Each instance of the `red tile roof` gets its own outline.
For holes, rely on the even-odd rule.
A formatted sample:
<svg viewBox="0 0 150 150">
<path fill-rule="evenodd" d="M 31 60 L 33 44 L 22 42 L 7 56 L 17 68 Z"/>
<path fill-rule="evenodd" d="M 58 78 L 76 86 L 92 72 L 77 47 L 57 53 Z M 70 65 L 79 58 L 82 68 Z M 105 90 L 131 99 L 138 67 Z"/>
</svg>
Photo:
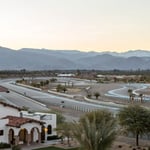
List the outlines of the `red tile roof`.
<svg viewBox="0 0 150 150">
<path fill-rule="evenodd" d="M 21 111 L 22 109 L 18 107 L 4 102 L 0 101 L 0 105 L 1 104 L 4 106 L 11 107 L 17 109 L 19 110 L 17 111 Z"/>
<path fill-rule="evenodd" d="M 28 123 L 32 123 L 33 122 L 41 124 L 41 125 L 45 123 L 44 122 L 37 120 L 29 118 L 20 117 L 12 116 L 7 116 L 2 119 L 9 119 L 9 121 L 7 125 L 6 123 L 7 126 L 16 127 L 18 128 L 22 125 Z"/>
<path fill-rule="evenodd" d="M 2 86 L 0 86 L 0 92 L 4 92 L 8 91 L 8 89 Z"/>
</svg>

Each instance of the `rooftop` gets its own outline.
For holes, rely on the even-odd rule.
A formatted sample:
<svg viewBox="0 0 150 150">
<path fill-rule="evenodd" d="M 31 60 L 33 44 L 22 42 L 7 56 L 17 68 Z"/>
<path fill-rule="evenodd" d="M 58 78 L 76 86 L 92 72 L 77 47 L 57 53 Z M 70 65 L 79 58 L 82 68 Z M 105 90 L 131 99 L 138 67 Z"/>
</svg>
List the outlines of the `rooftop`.
<svg viewBox="0 0 150 150">
<path fill-rule="evenodd" d="M 44 122 L 37 120 L 29 118 L 20 117 L 12 116 L 7 116 L 2 119 L 9 119 L 9 121 L 7 125 L 8 126 L 20 128 L 19 127 L 24 124 L 29 123 L 36 122 L 34 123 L 44 124 Z"/>
</svg>

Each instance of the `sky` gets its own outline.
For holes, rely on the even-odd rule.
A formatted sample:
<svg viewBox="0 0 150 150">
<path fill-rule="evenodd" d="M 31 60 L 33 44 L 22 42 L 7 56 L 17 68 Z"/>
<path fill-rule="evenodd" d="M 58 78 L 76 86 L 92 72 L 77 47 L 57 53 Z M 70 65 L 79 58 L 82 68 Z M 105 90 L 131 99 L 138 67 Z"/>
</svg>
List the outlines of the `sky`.
<svg viewBox="0 0 150 150">
<path fill-rule="evenodd" d="M 0 46 L 8 47 L 17 50 L 21 48 L 36 48 L 57 49 L 61 50 L 66 49 L 70 50 L 93 51 L 112 51 L 121 52 L 129 50 L 141 49 L 146 50 L 150 50 L 150 0 L 0 0 Z"/>
</svg>

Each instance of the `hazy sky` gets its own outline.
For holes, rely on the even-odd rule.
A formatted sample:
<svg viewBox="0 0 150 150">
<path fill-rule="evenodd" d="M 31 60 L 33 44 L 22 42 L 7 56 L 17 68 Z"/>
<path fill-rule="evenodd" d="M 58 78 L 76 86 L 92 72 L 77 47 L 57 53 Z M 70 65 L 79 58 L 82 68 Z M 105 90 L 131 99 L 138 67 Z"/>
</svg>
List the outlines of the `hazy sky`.
<svg viewBox="0 0 150 150">
<path fill-rule="evenodd" d="M 108 50 L 113 51 L 124 51 L 134 49 L 145 49 L 150 50 L 150 0 L 0 0 L 0 45 L 11 48 L 17 49 L 25 47 L 39 48 L 58 49 L 75 49 L 87 51 L 104 51 Z"/>
</svg>

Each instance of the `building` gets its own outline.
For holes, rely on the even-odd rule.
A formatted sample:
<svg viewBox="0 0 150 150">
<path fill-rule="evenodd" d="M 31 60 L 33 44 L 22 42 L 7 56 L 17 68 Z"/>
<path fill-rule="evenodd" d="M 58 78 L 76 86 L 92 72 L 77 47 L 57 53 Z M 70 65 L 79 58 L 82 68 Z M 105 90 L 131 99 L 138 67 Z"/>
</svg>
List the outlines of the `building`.
<svg viewBox="0 0 150 150">
<path fill-rule="evenodd" d="M 21 111 L 21 109 L 15 106 L 4 102 L 0 102 L 0 142 L 12 144 L 16 145 L 21 144 L 25 144 L 29 145 L 33 143 L 37 143 L 44 142 L 48 140 L 50 136 L 56 135 L 54 128 L 56 128 L 56 114 L 42 113 L 29 113 L 26 111 Z"/>
<path fill-rule="evenodd" d="M 72 73 L 68 74 L 58 74 L 57 77 L 74 77 L 76 75 L 74 74 L 70 74 Z"/>
</svg>

